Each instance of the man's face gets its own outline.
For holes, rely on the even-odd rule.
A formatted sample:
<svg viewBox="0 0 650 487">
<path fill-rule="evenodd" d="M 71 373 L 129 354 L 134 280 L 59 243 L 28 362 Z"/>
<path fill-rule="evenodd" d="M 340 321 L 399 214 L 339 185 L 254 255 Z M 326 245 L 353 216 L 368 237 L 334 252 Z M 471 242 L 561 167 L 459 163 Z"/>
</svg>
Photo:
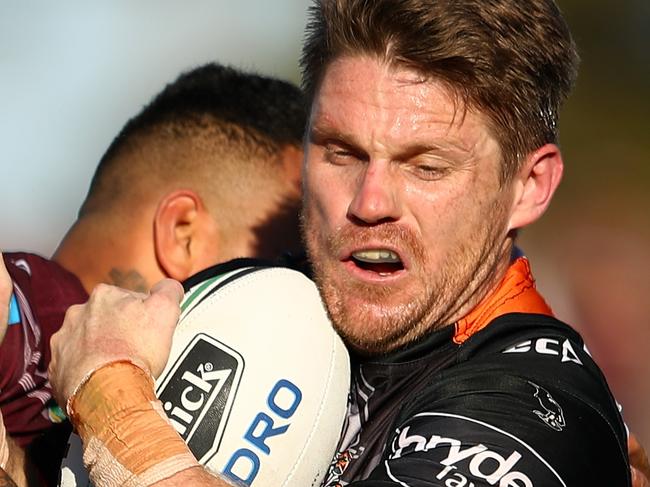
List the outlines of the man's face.
<svg viewBox="0 0 650 487">
<path fill-rule="evenodd" d="M 513 196 L 512 185 L 499 185 L 500 149 L 481 114 L 459 107 L 442 83 L 424 79 L 416 71 L 390 66 L 372 57 L 341 57 L 329 65 L 312 107 L 305 170 L 304 234 L 317 281 L 334 325 L 353 348 L 366 353 L 387 352 L 422 336 L 429 329 L 449 324 L 463 316 L 483 297 L 508 263 L 510 242 L 506 237 Z"/>
</svg>

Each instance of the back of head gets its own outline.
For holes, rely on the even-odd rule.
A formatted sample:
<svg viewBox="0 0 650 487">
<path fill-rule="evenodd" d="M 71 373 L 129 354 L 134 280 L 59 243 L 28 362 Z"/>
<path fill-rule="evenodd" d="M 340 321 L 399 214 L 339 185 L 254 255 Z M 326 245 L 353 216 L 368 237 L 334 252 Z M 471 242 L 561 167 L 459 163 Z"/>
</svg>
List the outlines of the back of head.
<svg viewBox="0 0 650 487">
<path fill-rule="evenodd" d="M 297 229 L 292 233 L 274 231 L 275 224 L 284 227 L 288 221 L 296 228 L 299 194 L 300 151 L 306 118 L 306 107 L 301 91 L 292 84 L 272 78 L 247 73 L 215 64 L 208 64 L 183 74 L 169 85 L 125 125 L 101 159 L 80 212 L 80 219 L 103 215 L 119 217 L 134 211 L 145 201 L 153 202 L 167 191 L 186 189 L 197 193 L 218 223 L 225 242 L 231 236 L 239 234 L 241 228 L 253 228 L 258 235 L 260 254 L 271 254 L 286 246 L 295 246 L 298 241 Z M 288 160 L 287 153 L 297 155 Z"/>
<path fill-rule="evenodd" d="M 375 56 L 390 64 L 413 69 L 423 75 L 446 83 L 463 108 L 479 111 L 486 115 L 494 135 L 499 142 L 503 153 L 502 180 L 512 177 L 524 156 L 546 143 L 556 142 L 558 113 L 575 80 L 578 60 L 574 44 L 567 26 L 553 0 L 316 0 L 312 7 L 302 58 L 304 88 L 308 97 L 314 97 L 327 66 L 335 59 L 342 56 L 366 55 Z"/>
</svg>

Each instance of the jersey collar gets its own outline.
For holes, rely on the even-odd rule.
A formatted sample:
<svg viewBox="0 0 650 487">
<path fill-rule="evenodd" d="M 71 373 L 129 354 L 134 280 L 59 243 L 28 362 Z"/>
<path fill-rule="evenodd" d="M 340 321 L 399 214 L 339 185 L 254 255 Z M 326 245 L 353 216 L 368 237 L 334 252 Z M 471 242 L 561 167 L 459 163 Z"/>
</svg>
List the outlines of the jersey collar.
<svg viewBox="0 0 650 487">
<path fill-rule="evenodd" d="M 508 269 L 504 277 L 497 287 L 467 315 L 456 323 L 453 339 L 454 343 L 461 344 L 474 334 L 484 328 L 492 321 L 500 316 L 510 313 L 529 313 L 553 316 L 552 310 L 536 289 L 529 262 L 524 256 L 515 259 Z"/>
</svg>

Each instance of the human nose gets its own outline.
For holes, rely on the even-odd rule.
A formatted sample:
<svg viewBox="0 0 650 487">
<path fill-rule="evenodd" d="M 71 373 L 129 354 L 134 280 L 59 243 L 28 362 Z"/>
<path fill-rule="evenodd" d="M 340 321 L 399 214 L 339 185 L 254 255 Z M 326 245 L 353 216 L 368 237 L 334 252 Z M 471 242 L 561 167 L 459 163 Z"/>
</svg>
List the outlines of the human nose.
<svg viewBox="0 0 650 487">
<path fill-rule="evenodd" d="M 375 224 L 398 220 L 400 216 L 400 208 L 398 190 L 391 174 L 389 165 L 384 163 L 371 161 L 367 165 L 364 172 L 360 176 L 356 186 L 354 196 L 348 208 L 348 219 L 360 221 L 366 224 Z"/>
</svg>

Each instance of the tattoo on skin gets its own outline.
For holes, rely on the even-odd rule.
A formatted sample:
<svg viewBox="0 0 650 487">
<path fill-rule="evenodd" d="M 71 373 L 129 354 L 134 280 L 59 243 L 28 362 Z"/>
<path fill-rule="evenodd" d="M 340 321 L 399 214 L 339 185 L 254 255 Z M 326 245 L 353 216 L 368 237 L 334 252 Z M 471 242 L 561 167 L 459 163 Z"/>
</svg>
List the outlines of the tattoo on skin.
<svg viewBox="0 0 650 487">
<path fill-rule="evenodd" d="M 114 268 L 109 271 L 109 276 L 113 285 L 127 289 L 142 293 L 146 293 L 149 291 L 149 287 L 146 281 L 142 275 L 138 273 L 135 269 L 125 270 Z"/>
<path fill-rule="evenodd" d="M 15 483 L 14 482 L 4 470 L 0 469 L 0 487 L 17 487 Z"/>
</svg>

